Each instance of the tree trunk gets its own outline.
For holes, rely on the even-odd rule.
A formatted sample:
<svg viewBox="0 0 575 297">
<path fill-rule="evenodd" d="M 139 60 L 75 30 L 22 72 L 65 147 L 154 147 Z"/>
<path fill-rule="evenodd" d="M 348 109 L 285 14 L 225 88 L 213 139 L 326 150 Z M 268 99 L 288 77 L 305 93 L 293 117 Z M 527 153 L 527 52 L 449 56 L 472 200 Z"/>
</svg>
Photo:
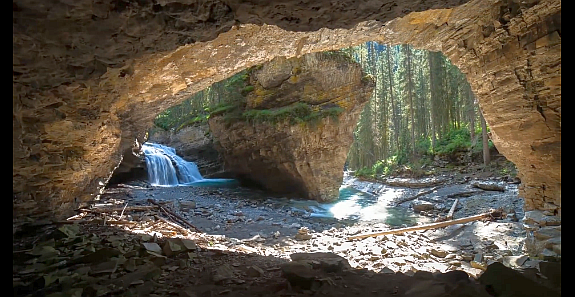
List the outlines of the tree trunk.
<svg viewBox="0 0 575 297">
<path fill-rule="evenodd" d="M 407 67 L 406 72 L 408 80 L 408 96 L 409 100 L 410 112 L 411 120 L 410 118 L 411 126 L 411 136 L 412 156 L 416 155 L 415 154 L 415 130 L 414 117 L 413 94 L 414 91 L 413 88 L 411 60 L 412 59 L 411 54 L 411 50 L 409 46 L 405 44 L 406 51 Z"/>
<path fill-rule="evenodd" d="M 486 122 L 483 116 L 483 112 L 481 112 L 480 115 L 481 124 L 482 128 L 483 148 L 483 154 L 484 166 L 488 165 L 490 161 L 490 156 L 488 142 L 488 138 L 487 127 Z"/>
<path fill-rule="evenodd" d="M 392 69 L 390 55 L 391 47 L 387 45 L 386 52 L 387 64 L 388 68 L 389 88 L 390 95 L 391 99 L 392 111 L 392 120 L 394 125 L 393 130 L 395 145 L 397 149 L 398 152 L 399 150 L 399 129 L 397 121 L 397 115 L 396 111 L 395 104 L 393 89 L 393 75 L 391 69 Z"/>
<path fill-rule="evenodd" d="M 436 87 L 435 76 L 436 76 L 434 58 L 432 52 L 428 52 L 429 65 L 430 85 L 430 111 L 431 133 L 431 142 L 432 150 L 435 150 L 436 144 L 437 123 L 436 110 L 437 95 L 436 91 L 437 85 Z"/>
</svg>

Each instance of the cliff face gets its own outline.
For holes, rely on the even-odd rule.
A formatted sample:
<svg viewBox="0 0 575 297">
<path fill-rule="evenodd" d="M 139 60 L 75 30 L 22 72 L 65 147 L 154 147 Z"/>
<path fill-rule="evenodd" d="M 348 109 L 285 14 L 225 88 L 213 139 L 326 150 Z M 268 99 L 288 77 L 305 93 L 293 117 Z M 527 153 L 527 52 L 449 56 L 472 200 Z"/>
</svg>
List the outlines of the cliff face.
<svg viewBox="0 0 575 297">
<path fill-rule="evenodd" d="M 338 198 L 339 190 L 343 177 L 343 168 L 349 148 L 353 140 L 353 133 L 360 113 L 372 93 L 374 83 L 372 79 L 363 75 L 360 65 L 348 59 L 343 54 L 323 53 L 312 53 L 299 58 L 277 58 L 251 73 L 250 82 L 255 88 L 248 96 L 244 106 L 239 107 L 243 113 L 243 118 L 229 120 L 230 116 L 224 115 L 210 118 L 209 124 L 218 149 L 223 155 L 226 169 L 234 173 L 238 179 L 253 182 L 269 190 L 321 201 L 330 201 Z M 289 118 L 282 118 L 282 114 L 289 114 Z"/>
</svg>

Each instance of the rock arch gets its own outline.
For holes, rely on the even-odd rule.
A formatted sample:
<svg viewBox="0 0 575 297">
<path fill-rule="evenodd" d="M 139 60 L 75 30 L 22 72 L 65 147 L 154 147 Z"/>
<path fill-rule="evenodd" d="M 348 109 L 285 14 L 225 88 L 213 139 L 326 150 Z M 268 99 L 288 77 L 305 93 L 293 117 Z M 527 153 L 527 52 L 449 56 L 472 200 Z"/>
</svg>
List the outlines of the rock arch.
<svg viewBox="0 0 575 297">
<path fill-rule="evenodd" d="M 224 79 L 245 68 L 265 62 L 279 56 L 292 57 L 314 52 L 337 49 L 372 41 L 388 44 L 410 44 L 417 48 L 442 52 L 466 74 L 492 132 L 492 138 L 499 151 L 517 165 L 522 182 L 520 194 L 526 201 L 526 210 L 547 210 L 558 216 L 560 225 L 561 203 L 561 146 L 561 1 L 555 0 L 518 2 L 474 0 L 452 8 L 429 9 L 384 22 L 392 17 L 405 14 L 387 15 L 379 21 L 364 14 L 359 18 L 367 20 L 354 24 L 342 22 L 341 28 L 306 31 L 287 31 L 276 25 L 256 24 L 238 24 L 214 38 L 212 34 L 199 42 L 137 56 L 114 68 L 109 67 L 101 77 L 87 74 L 70 79 L 44 87 L 36 81 L 13 81 L 13 213 L 15 217 L 34 214 L 60 216 L 67 214 L 79 203 L 93 199 L 102 188 L 121 159 L 122 151 L 129 148 L 135 139 L 141 139 L 156 114 L 215 82 Z M 277 24 L 289 28 L 293 20 L 282 18 Z M 231 4 L 222 8 L 224 17 L 229 24 L 227 10 L 236 7 Z M 29 70 L 14 66 L 15 76 Z M 250 21 L 248 16 L 238 14 L 240 20 Z M 94 64 L 92 73 L 98 73 L 98 64 Z M 24 39 L 25 35 L 15 35 L 14 40 Z M 366 11 L 384 9 L 367 7 Z"/>
</svg>

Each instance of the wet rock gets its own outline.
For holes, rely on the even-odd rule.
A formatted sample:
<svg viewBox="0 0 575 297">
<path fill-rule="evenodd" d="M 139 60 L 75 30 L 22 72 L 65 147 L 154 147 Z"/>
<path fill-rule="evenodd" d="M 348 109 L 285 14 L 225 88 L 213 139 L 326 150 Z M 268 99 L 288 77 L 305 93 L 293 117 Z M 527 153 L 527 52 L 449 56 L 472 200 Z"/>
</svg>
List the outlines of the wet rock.
<svg viewBox="0 0 575 297">
<path fill-rule="evenodd" d="M 479 278 L 479 282 L 484 285 L 490 294 L 496 296 L 512 296 L 533 297 L 538 296 L 559 297 L 560 295 L 524 276 L 519 272 L 505 266 L 502 263 L 496 262 L 489 265 L 484 273 Z"/>
</svg>

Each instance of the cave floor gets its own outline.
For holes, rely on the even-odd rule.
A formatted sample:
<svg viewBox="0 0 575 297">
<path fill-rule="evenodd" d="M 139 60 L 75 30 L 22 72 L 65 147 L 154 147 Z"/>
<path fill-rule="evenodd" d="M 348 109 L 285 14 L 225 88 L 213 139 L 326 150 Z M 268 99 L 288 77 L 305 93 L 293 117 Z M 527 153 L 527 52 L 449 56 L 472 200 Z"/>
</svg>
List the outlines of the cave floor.
<svg viewBox="0 0 575 297">
<path fill-rule="evenodd" d="M 141 187 L 136 184 L 111 187 L 98 201 L 67 221 L 38 221 L 23 225 L 13 236 L 13 287 L 15 296 L 350 296 L 493 296 L 509 293 L 513 286 L 496 287 L 496 292 L 480 278 L 497 262 L 522 273 L 522 283 L 516 287 L 532 287 L 528 296 L 553 296 L 560 293 L 560 280 L 542 275 L 539 266 L 542 260 L 529 258 L 521 249 L 526 234 L 516 216 L 453 225 L 442 228 L 365 238 L 361 240 L 347 240 L 348 236 L 390 229 L 382 223 L 329 219 L 314 220 L 288 203 L 289 199 L 248 199 L 226 189 L 187 187 Z M 503 208 L 507 213 L 522 212 L 521 200 L 516 197 L 516 185 L 509 182 L 507 194 L 497 194 L 487 191 L 462 195 L 454 219 L 480 213 L 491 208 Z M 450 176 L 436 193 L 446 196 L 456 193 L 469 193 L 468 177 Z M 431 221 L 445 213 L 445 206 L 420 216 L 420 225 Z M 377 193 L 377 184 L 354 180 L 347 181 L 355 187 L 369 187 Z M 412 194 L 426 189 L 412 189 Z M 427 202 L 440 203 L 432 197 Z"/>
</svg>

